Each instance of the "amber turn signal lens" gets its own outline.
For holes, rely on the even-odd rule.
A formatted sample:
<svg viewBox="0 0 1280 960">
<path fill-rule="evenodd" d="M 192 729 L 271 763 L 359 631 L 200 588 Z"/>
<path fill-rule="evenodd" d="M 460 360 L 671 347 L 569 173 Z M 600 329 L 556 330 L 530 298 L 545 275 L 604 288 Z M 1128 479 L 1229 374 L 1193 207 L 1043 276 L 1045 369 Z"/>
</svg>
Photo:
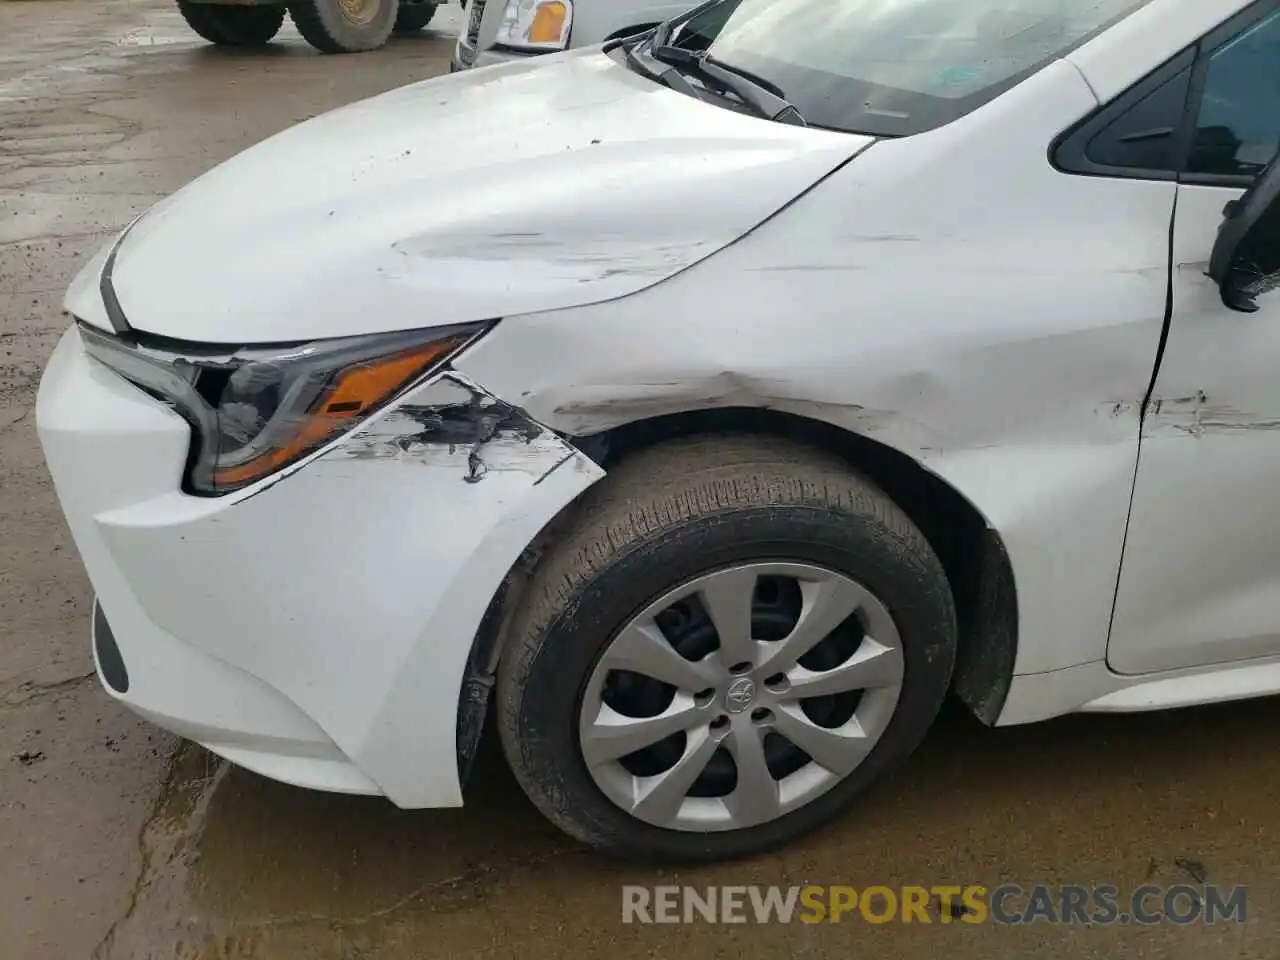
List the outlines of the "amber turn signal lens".
<svg viewBox="0 0 1280 960">
<path fill-rule="evenodd" d="M 554 43 L 560 41 L 567 16 L 567 8 L 565 4 L 556 0 L 539 5 L 530 27 L 529 34 L 529 41 L 533 43 Z"/>
</svg>

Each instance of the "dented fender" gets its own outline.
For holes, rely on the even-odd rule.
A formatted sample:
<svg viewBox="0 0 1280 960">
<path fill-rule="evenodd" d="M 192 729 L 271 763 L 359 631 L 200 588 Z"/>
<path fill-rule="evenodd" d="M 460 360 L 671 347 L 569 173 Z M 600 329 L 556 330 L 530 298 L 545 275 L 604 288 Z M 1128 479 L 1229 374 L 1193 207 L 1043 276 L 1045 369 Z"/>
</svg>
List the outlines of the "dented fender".
<svg viewBox="0 0 1280 960">
<path fill-rule="evenodd" d="M 1098 105 L 1092 90 L 1074 67 L 1058 61 L 981 110 L 927 134 L 879 142 L 736 243 L 651 288 L 603 304 L 509 316 L 457 360 L 458 368 L 548 425 L 572 435 L 590 435 L 661 416 L 733 407 L 776 410 L 829 424 L 897 451 L 946 483 L 1000 536 L 1015 578 L 1019 637 L 1015 674 L 1049 672 L 1104 658 L 1139 450 L 1140 414 L 1164 327 L 1175 184 L 1063 176 L 1045 161 L 1045 144 Z"/>
</svg>

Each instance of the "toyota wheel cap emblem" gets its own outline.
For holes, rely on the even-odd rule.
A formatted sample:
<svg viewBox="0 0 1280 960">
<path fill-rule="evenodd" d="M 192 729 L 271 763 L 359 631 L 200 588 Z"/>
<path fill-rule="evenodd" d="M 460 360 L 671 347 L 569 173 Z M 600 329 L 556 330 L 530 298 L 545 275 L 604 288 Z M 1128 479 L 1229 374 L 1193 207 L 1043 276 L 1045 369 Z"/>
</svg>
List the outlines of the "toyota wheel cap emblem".
<svg viewBox="0 0 1280 960">
<path fill-rule="evenodd" d="M 746 677 L 737 678 L 728 686 L 725 696 L 725 706 L 729 713 L 740 713 L 749 707 L 756 695 L 756 689 L 754 681 Z"/>
</svg>

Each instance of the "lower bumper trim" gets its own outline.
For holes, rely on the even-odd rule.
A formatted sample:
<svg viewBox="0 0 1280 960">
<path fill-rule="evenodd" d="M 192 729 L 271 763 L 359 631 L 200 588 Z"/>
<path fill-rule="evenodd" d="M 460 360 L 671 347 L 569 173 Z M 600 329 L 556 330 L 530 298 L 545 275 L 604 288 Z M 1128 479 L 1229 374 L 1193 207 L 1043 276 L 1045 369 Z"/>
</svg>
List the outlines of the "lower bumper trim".
<svg viewBox="0 0 1280 960">
<path fill-rule="evenodd" d="M 122 656 L 100 602 L 95 599 L 93 618 L 93 645 L 98 666 L 103 680 L 113 692 L 122 695 L 128 692 L 130 684 L 128 672 Z"/>
</svg>

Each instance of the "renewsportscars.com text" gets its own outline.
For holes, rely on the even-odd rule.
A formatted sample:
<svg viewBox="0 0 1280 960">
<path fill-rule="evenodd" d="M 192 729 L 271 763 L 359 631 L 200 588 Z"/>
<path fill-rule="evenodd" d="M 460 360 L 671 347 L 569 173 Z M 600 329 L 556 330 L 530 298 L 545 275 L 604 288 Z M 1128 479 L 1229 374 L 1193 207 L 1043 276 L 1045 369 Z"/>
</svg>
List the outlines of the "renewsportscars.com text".
<svg viewBox="0 0 1280 960">
<path fill-rule="evenodd" d="M 1246 922 L 1247 888 L 1181 885 L 1170 886 L 1144 885 L 1125 893 L 1115 886 L 1023 886 L 1008 884 L 990 888 L 978 885 L 884 886 L 728 886 L 699 888 L 676 886 L 627 886 L 622 888 L 622 918 L 624 923 L 661 924 L 698 923 L 838 923 L 842 922 L 947 924 L 951 923 L 1136 925 Z"/>
</svg>

